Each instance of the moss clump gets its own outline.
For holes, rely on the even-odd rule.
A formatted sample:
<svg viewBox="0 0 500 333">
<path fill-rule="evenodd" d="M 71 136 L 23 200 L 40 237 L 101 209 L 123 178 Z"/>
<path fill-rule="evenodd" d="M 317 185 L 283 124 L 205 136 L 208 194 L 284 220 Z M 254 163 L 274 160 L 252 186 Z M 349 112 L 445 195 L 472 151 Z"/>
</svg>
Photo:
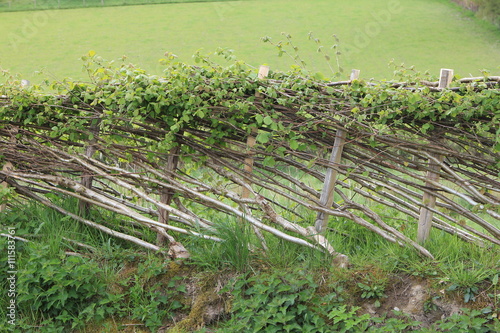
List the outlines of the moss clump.
<svg viewBox="0 0 500 333">
<path fill-rule="evenodd" d="M 224 306 L 220 296 L 213 290 L 208 290 L 203 292 L 196 298 L 194 303 L 188 316 L 178 323 L 170 332 L 175 332 L 190 331 L 200 329 L 206 324 L 213 319 L 213 309 L 208 309 L 214 306 L 224 311 Z M 220 313 L 216 313 L 217 316 Z"/>
</svg>

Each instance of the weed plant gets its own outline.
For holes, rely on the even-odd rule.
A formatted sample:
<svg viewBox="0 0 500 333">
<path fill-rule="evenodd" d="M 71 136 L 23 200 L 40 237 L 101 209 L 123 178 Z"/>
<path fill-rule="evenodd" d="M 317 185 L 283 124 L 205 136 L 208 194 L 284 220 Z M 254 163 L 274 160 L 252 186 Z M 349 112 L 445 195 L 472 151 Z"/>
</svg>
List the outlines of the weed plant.
<svg viewBox="0 0 500 333">
<path fill-rule="evenodd" d="M 228 286 L 224 291 L 231 292 L 235 299 L 231 309 L 234 316 L 225 325 L 221 332 L 245 331 L 250 332 L 330 332 L 325 319 L 329 317 L 334 318 L 340 316 L 339 311 L 335 311 L 335 306 L 341 303 L 343 299 L 333 292 L 323 298 L 316 293 L 318 286 L 309 274 L 296 270 L 289 273 L 278 271 L 271 273 L 267 273 L 247 278 L 243 277 L 235 281 L 233 285 Z M 357 319 L 349 323 L 343 322 L 331 328 L 339 328 L 343 327 L 352 328 L 358 324 Z M 366 315 L 363 319 L 369 318 Z"/>
<path fill-rule="evenodd" d="M 320 288 L 317 282 L 303 270 L 293 270 L 289 271 L 277 271 L 249 277 L 245 275 L 238 277 L 222 291 L 231 293 L 233 297 L 231 309 L 232 318 L 216 328 L 218 332 L 233 332 L 237 331 L 254 332 L 425 332 L 497 332 L 500 327 L 499 319 L 491 319 L 491 309 L 477 310 L 463 309 L 461 314 L 455 314 L 448 318 L 436 322 L 429 328 L 422 328 L 420 322 L 411 319 L 409 315 L 393 310 L 390 317 L 372 317 L 366 313 L 362 314 L 359 307 L 346 305 L 341 288 L 331 285 Z"/>
<path fill-rule="evenodd" d="M 14 207 L 10 210 L 0 213 L 1 232 L 8 227 L 15 227 L 17 235 L 30 241 L 16 241 L 16 264 L 17 268 L 16 293 L 17 314 L 16 321 L 16 329 L 20 332 L 67 332 L 82 329 L 90 324 L 99 325 L 107 318 L 127 318 L 140 321 L 150 330 L 155 331 L 173 316 L 174 312 L 183 308 L 182 299 L 186 289 L 179 277 L 169 275 L 165 258 L 150 254 L 100 232 L 82 225 L 46 207 L 33 203 L 26 203 L 25 206 Z M 8 290 L 6 283 L 8 269 L 6 260 L 1 260 L 0 265 L 0 285 L 3 290 Z M 0 316 L 7 318 L 6 310 L 10 300 L 4 292 L 0 298 Z M 70 211 L 77 208 L 75 200 L 59 200 L 59 204 Z M 0 237 L 0 250 L 3 254 L 7 253 L 6 237 Z M 2 319 L 0 323 L 0 331 L 7 331 L 13 327 Z M 93 250 L 75 245 L 67 239 L 83 243 L 93 248 Z M 107 215 L 107 222 L 117 227 L 121 223 L 119 219 L 110 220 Z M 97 217 L 102 212 L 96 210 Z"/>
<path fill-rule="evenodd" d="M 423 259 L 412 250 L 389 242 L 363 228 L 344 220 L 331 218 L 327 237 L 336 249 L 350 257 L 350 269 L 334 269 L 330 256 L 265 234 L 267 252 L 250 227 L 241 225 L 237 219 L 219 218 L 213 234 L 226 240 L 221 242 L 190 238 L 181 239 L 192 254 L 191 269 L 205 275 L 230 274 L 238 276 L 221 294 L 230 294 L 229 321 L 217 325 L 217 332 L 251 331 L 330 332 L 388 332 L 420 331 L 424 332 L 498 332 L 498 320 L 492 319 L 500 307 L 499 269 L 500 253 L 466 243 L 451 235 L 435 229 L 426 247 L 435 254 L 435 260 Z M 30 240 L 16 243 L 18 271 L 19 328 L 24 332 L 65 332 L 91 325 L 100 327 L 107 318 L 129 318 L 143 323 L 154 332 L 175 314 L 186 309 L 184 278 L 170 268 L 168 260 L 89 228 L 37 204 L 27 203 L 0 213 L 1 228 L 16 227 L 16 235 Z M 457 295 L 472 309 L 437 322 L 427 331 L 407 316 L 399 315 L 381 318 L 371 318 L 360 311 L 353 302 L 354 298 L 383 303 L 390 277 L 399 273 L 431 281 L 431 288 L 445 290 L 447 295 Z M 106 214 L 97 209 L 92 212 L 92 218 L 101 218 L 114 227 L 120 227 L 120 218 Z M 53 198 L 67 210 L 77 209 L 76 201 L 62 198 Z M 6 260 L 0 262 L 0 286 L 6 287 Z M 0 315 L 5 316 L 9 299 L 4 294 L 0 299 Z M 489 300 L 490 309 L 477 309 L 478 298 Z M 84 249 L 67 240 L 71 239 L 91 245 L 95 250 Z M 414 225 L 395 219 L 410 233 L 414 232 Z M 0 243 L 2 253 L 6 252 L 6 239 L 2 236 Z M 312 221 L 315 214 L 300 212 L 305 218 Z M 82 256 L 67 256 L 66 251 L 77 252 Z M 434 304 L 432 299 L 426 305 L 431 312 Z M 9 328 L 2 321 L 0 331 Z M 215 212 L 212 221 L 220 217 Z M 145 234 L 151 231 L 138 229 Z"/>
</svg>

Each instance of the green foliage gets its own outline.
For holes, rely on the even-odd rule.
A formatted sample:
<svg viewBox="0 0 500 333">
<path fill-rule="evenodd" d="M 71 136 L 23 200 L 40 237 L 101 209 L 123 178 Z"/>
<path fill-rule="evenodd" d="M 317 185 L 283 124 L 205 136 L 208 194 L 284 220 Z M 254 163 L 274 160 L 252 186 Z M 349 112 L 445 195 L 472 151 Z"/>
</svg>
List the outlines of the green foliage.
<svg viewBox="0 0 500 333">
<path fill-rule="evenodd" d="M 478 16 L 479 14 L 479 16 L 488 20 L 499 27 L 500 27 L 500 3 L 496 0 L 475 0 L 473 1 L 479 5 Z"/>
<path fill-rule="evenodd" d="M 201 67 L 187 66 L 168 57 L 164 62 L 169 66 L 164 77 L 149 76 L 132 65 L 109 65 L 92 51 L 83 59 L 92 82 L 87 84 L 69 82 L 55 83 L 51 86 L 61 95 L 47 94 L 37 90 L 17 90 L 10 86 L 1 86 L 2 92 L 12 97 L 10 106 L 0 109 L 0 120 L 5 123 L 13 121 L 74 150 L 94 137 L 87 127 L 99 124 L 103 148 L 114 144 L 139 145 L 150 152 L 166 153 L 177 144 L 184 130 L 206 130 L 209 134 L 200 146 L 217 144 L 224 146 L 224 140 L 241 137 L 256 128 L 260 131 L 256 141 L 266 151 L 284 155 L 289 150 L 305 151 L 314 137 L 308 137 L 309 133 L 321 133 L 322 125 L 336 123 L 354 130 L 364 131 L 368 128 L 378 135 L 410 127 L 423 134 L 431 133 L 436 124 L 453 125 L 456 131 L 474 134 L 492 144 L 494 153 L 500 151 L 498 131 L 499 117 L 497 106 L 500 95 L 496 90 L 478 90 L 459 85 L 459 90 L 435 93 L 425 88 L 419 90 L 393 89 L 383 84 L 375 86 L 357 80 L 347 89 L 334 89 L 310 77 L 274 72 L 270 82 L 255 81 L 255 74 L 238 61 L 226 68 L 212 63 L 210 59 L 198 54 L 197 59 Z M 107 315 L 128 312 L 131 317 L 144 321 L 149 328 L 157 329 L 166 315 L 182 306 L 180 302 L 170 302 L 168 295 L 159 293 L 157 283 L 147 290 L 139 275 L 157 276 L 164 273 L 161 266 L 148 267 L 131 280 L 132 286 L 128 296 L 129 311 L 116 305 L 127 296 L 112 293 L 101 299 L 103 285 L 101 277 L 88 271 L 100 271 L 98 266 L 79 258 L 51 257 L 59 248 L 49 250 L 45 247 L 32 253 L 34 262 L 25 266 L 24 287 L 23 301 L 34 303 L 34 317 L 45 315 L 76 327 L 80 327 L 84 320 L 101 319 Z M 327 331 L 333 327 L 343 330 L 366 326 L 365 318 L 355 316 L 356 309 L 338 306 L 337 294 L 327 301 L 315 293 L 318 287 L 310 276 L 300 273 L 282 274 L 278 272 L 236 282 L 234 289 L 235 301 L 233 305 L 234 320 L 229 324 L 241 329 L 272 331 L 278 329 L 293 331 Z M 248 271 L 251 241 L 249 231 L 234 222 L 216 226 L 216 235 L 224 236 L 215 265 L 228 265 L 239 271 Z M 451 282 L 464 290 L 466 302 L 473 300 L 478 291 L 474 284 L 489 278 L 491 271 L 469 270 L 469 265 L 458 271 Z M 358 284 L 363 299 L 378 299 L 384 296 L 385 286 L 372 282 Z M 158 131 L 165 129 L 165 136 L 160 140 L 140 135 L 142 128 L 155 125 Z M 292 123 L 284 122 L 281 110 L 292 105 L 298 121 Z M 48 226 L 43 223 L 24 226 L 36 235 Z M 273 166 L 279 159 L 270 155 L 261 160 L 265 166 Z M 231 51 L 220 50 L 220 54 L 232 60 Z M 183 147 L 188 162 L 193 148 Z M 257 91 L 263 96 L 259 104 L 254 103 Z M 336 113 L 352 107 L 351 114 Z M 147 156 L 153 163 L 157 156 L 153 153 Z M 125 162 L 133 158 L 130 154 L 122 156 Z M 68 218 L 59 218 L 60 226 L 67 222 Z M 172 285 L 172 294 L 182 293 Z M 418 274 L 432 274 L 420 268 Z M 54 294 L 58 287 L 65 291 L 60 294 Z M 356 251 L 361 252 L 365 249 L 358 244 Z M 88 305 L 81 299 L 88 299 L 93 303 Z M 281 97 L 284 90 L 290 98 Z M 84 319 L 75 316 L 79 313 L 84 314 Z M 92 122 L 98 115 L 100 122 Z M 61 266 L 65 268 L 62 272 L 56 269 Z M 373 148 L 379 144 L 372 140 Z"/>
<path fill-rule="evenodd" d="M 368 113 L 360 112 L 358 108 L 353 109 L 354 117 L 359 121 L 369 121 L 380 126 L 376 129 L 387 132 L 391 128 L 403 126 L 415 127 L 424 134 L 430 133 L 440 123 L 454 123 L 455 128 L 460 128 L 493 139 L 494 151 L 500 150 L 500 142 L 496 136 L 496 128 L 490 126 L 499 122 L 499 115 L 495 108 L 497 101 L 500 97 L 500 92 L 487 90 L 479 92 L 463 86 L 459 91 L 445 90 L 433 96 L 426 87 L 422 91 L 402 90 L 386 90 L 383 85 L 379 86 L 370 86 L 362 84 L 354 84 L 350 87 L 349 92 L 355 102 L 363 108 L 369 107 L 373 112 Z M 485 119 L 485 123 L 469 123 L 474 120 Z"/>
<path fill-rule="evenodd" d="M 267 36 L 262 38 L 263 43 L 268 43 L 275 47 L 278 52 L 278 57 L 285 55 L 292 59 L 294 63 L 292 70 L 295 74 L 299 75 L 312 76 L 319 80 L 327 79 L 322 73 L 312 73 L 307 69 L 308 65 L 299 52 L 299 47 L 295 45 L 291 35 L 287 33 L 280 33 L 285 39 L 285 41 L 274 42 L 271 37 Z M 332 78 L 339 77 L 343 70 L 343 69 L 340 65 L 340 57 L 339 45 L 340 41 L 336 35 L 331 36 L 333 37 L 335 44 L 329 49 L 332 49 L 336 63 L 332 64 L 333 59 L 329 52 L 324 50 L 324 46 L 320 40 L 321 39 L 315 37 L 312 32 L 309 32 L 308 39 L 314 43 L 316 48 L 316 52 L 322 55 L 327 64 L 332 76 Z"/>
<path fill-rule="evenodd" d="M 359 282 L 355 285 L 357 285 L 361 292 L 360 297 L 363 299 L 367 299 L 374 300 L 374 307 L 381 307 L 380 299 L 386 297 L 385 293 L 386 287 L 388 280 L 387 275 L 383 274 L 379 269 L 372 269 L 362 279 L 363 282 Z"/>
<path fill-rule="evenodd" d="M 172 271 L 161 257 L 128 252 L 118 247 L 104 250 L 93 260 L 76 257 L 67 257 L 40 244 L 17 242 L 20 266 L 19 279 L 22 318 L 18 327 L 24 332 L 67 332 L 72 328 L 82 328 L 92 322 L 99 324 L 105 318 L 131 318 L 142 322 L 153 332 L 176 312 L 185 308 L 186 285 L 183 277 Z M 285 271 L 279 267 L 274 267 L 273 271 L 252 276 L 246 275 L 229 284 L 223 292 L 231 295 L 231 319 L 224 323 L 220 323 L 217 332 L 259 331 L 324 332 L 493 332 L 499 331 L 500 323 L 494 317 L 496 310 L 466 310 L 436 323 L 429 329 L 420 328 L 418 323 L 401 314 L 378 318 L 361 313 L 359 308 L 352 306 L 338 277 L 332 278 L 332 284 L 313 277 L 313 273 L 321 270 L 317 267 L 307 266 L 308 257 L 288 261 L 288 266 L 307 267 L 303 270 Z M 37 235 L 54 229 L 45 229 L 57 215 L 51 215 L 35 205 L 20 210 L 14 209 L 0 215 L 1 224 L 16 227 L 16 235 L 32 234 L 39 228 Z M 498 272 L 484 275 L 485 268 L 476 264 L 466 268 L 479 273 L 463 277 L 463 272 L 454 277 L 454 282 L 462 281 L 464 286 L 470 283 L 491 282 L 491 300 L 498 294 Z M 447 243 L 446 249 L 450 261 L 441 263 L 428 271 L 416 266 L 419 277 L 443 278 L 441 268 L 446 265 L 457 267 L 460 258 Z M 402 267 L 410 270 L 420 258 L 403 249 L 391 254 L 381 247 L 377 252 L 384 252 L 383 257 L 390 257 L 405 264 L 397 263 L 395 268 Z M 367 298 L 383 297 L 385 284 L 371 275 L 362 280 L 367 287 Z M 462 250 L 471 261 L 479 258 L 481 252 L 474 248 L 458 247 L 455 242 L 455 251 Z M 5 283 L 6 261 L 0 261 L 0 279 Z M 133 265 L 132 273 L 123 276 L 124 262 Z M 44 227 L 40 227 L 40 222 L 32 214 L 43 216 Z M 5 244 L 3 237 L 0 241 L 0 251 L 5 252 Z M 295 256 L 305 255 L 303 250 L 295 248 Z M 426 306 L 432 311 L 432 299 Z M 349 229 L 353 236 L 362 236 Z M 365 261 L 379 258 L 363 257 Z M 4 305 L 5 298 L 0 298 L 0 304 Z M 2 323 L 0 329 L 9 328 Z M 237 224 L 229 224 L 229 230 Z M 122 273 L 113 276 L 113 271 Z M 494 255 L 492 261 L 499 262 Z M 370 249 L 376 254 L 377 248 Z M 60 286 L 55 294 L 55 286 Z"/>
<path fill-rule="evenodd" d="M 421 328 L 421 323 L 411 319 L 410 315 L 394 310 L 391 316 L 375 317 L 359 313 L 360 308 L 346 305 L 341 295 L 342 288 L 332 289 L 325 295 L 320 295 L 317 284 L 313 280 L 311 276 L 300 271 L 288 273 L 280 271 L 248 277 L 240 277 L 222 292 L 230 292 L 232 296 L 231 319 L 223 324 L 218 332 L 246 331 L 251 332 L 409 332 L 494 332 L 499 327 L 500 323 L 496 318 L 492 317 L 492 309 L 476 310 L 462 309 L 463 313 L 454 315 L 450 317 L 436 322 L 431 329 Z"/>
<path fill-rule="evenodd" d="M 132 285 L 128 291 L 127 297 L 128 301 L 126 309 L 130 312 L 130 317 L 145 323 L 145 326 L 154 332 L 162 325 L 163 321 L 167 318 L 176 310 L 183 308 L 185 306 L 180 302 L 179 297 L 186 292 L 186 288 L 184 284 L 180 283 L 181 277 L 174 277 L 165 285 L 158 282 L 149 287 L 142 284 L 139 276 L 134 276 L 133 280 L 131 281 Z"/>
<path fill-rule="evenodd" d="M 1 187 L 0 190 L 0 204 L 6 204 L 10 202 L 17 196 L 15 191 L 11 188 L 7 187 Z"/>
<path fill-rule="evenodd" d="M 368 299 L 375 298 L 373 299 L 378 299 L 384 297 L 385 297 L 385 287 L 384 285 L 376 284 L 370 285 L 362 283 L 357 283 L 357 286 L 362 290 L 361 297 L 361 298 Z"/>
<path fill-rule="evenodd" d="M 79 229 L 78 225 L 50 209 L 33 203 L 28 203 L 21 207 L 14 205 L 11 210 L 5 211 L 0 214 L 2 229 L 6 226 L 14 228 L 16 236 L 30 238 L 29 243 L 16 240 L 17 288 L 17 319 L 16 323 L 23 332 L 67 332 L 74 329 L 82 329 L 91 323 L 97 325 L 109 318 L 129 318 L 141 321 L 148 328 L 155 332 L 174 312 L 185 307 L 182 301 L 187 289 L 180 276 L 165 277 L 169 274 L 164 258 L 129 250 L 93 230 Z M 72 249 L 73 244 L 64 242 L 63 237 L 68 237 L 83 242 L 89 242 L 99 250 L 82 254 L 82 248 Z M 0 264 L 0 286 L 5 290 L 9 268 L 5 259 Z M 0 300 L 0 314 L 4 316 L 9 300 L 6 294 Z M 136 267 L 129 276 L 121 276 L 125 262 Z M 68 209 L 76 206 L 73 200 L 61 200 L 60 204 Z M 0 252 L 7 253 L 6 237 L 0 237 Z M 67 256 L 65 252 L 67 248 L 80 252 L 82 256 Z M 8 330 L 9 326 L 4 320 L 0 325 L 0 330 Z M 118 223 L 109 218 L 107 223 Z"/>
<path fill-rule="evenodd" d="M 313 280 L 311 276 L 300 271 L 289 273 L 278 271 L 274 273 L 267 273 L 247 278 L 241 277 L 223 291 L 231 293 L 234 297 L 231 308 L 232 318 L 225 326 L 228 330 L 254 332 L 329 332 L 327 323 L 330 318 L 339 329 L 342 325 L 354 327 L 358 325 L 357 320 L 353 320 L 353 312 L 348 309 L 345 315 L 346 308 L 334 309 L 343 299 L 335 292 L 322 297 L 317 294 L 318 286 Z"/>
<path fill-rule="evenodd" d="M 422 323 L 411 319 L 411 316 L 402 312 L 393 310 L 389 318 L 389 315 L 381 317 L 376 317 L 372 318 L 373 326 L 369 327 L 368 332 L 379 332 L 377 333 L 386 332 L 390 333 L 397 332 L 418 332 L 418 328 Z"/>
<path fill-rule="evenodd" d="M 78 320 L 88 322 L 90 321 L 99 322 L 111 316 L 132 318 L 144 323 L 147 328 L 154 332 L 162 325 L 166 319 L 170 319 L 175 311 L 186 307 L 181 301 L 183 296 L 187 291 L 181 276 L 174 276 L 167 280 L 163 279 L 167 273 L 166 265 L 162 258 L 149 257 L 139 263 L 137 269 L 137 273 L 130 277 L 121 281 L 115 282 L 122 286 L 126 290 L 121 293 L 115 293 L 107 291 L 98 302 L 94 302 L 79 313 Z"/>
<path fill-rule="evenodd" d="M 463 293 L 465 303 L 475 300 L 479 290 L 478 286 L 479 284 L 495 274 L 498 270 L 494 268 L 490 268 L 477 264 L 469 267 L 462 263 L 457 263 L 454 267 L 444 268 L 446 280 L 450 281 L 450 284 L 446 291 L 458 291 Z"/>
<path fill-rule="evenodd" d="M 434 331 L 456 333 L 468 332 L 473 333 L 478 333 L 497 332 L 500 327 L 500 321 L 496 318 L 489 319 L 484 317 L 491 313 L 491 309 L 476 310 L 472 310 L 464 308 L 460 314 L 455 314 L 445 319 L 436 322 L 433 326 L 431 330 L 424 329 L 422 332 L 430 332 Z"/>
<path fill-rule="evenodd" d="M 105 283 L 103 270 L 96 262 L 78 257 L 71 257 L 60 259 L 49 256 L 43 246 L 32 249 L 28 264 L 20 270 L 18 282 L 20 311 L 24 314 L 24 318 L 20 325 L 24 330 L 37 325 L 44 327 L 44 330 L 65 331 L 70 328 L 75 329 L 83 328 L 89 322 L 100 322 L 109 317 L 128 317 L 143 322 L 147 328 L 156 331 L 173 312 L 184 307 L 181 301 L 182 296 L 186 291 L 186 287 L 181 281 L 182 277 L 173 277 L 164 285 L 158 278 L 166 274 L 164 261 L 150 258 L 139 264 L 136 274 L 124 280 Z M 113 292 L 109 289 L 111 284 L 117 284 L 124 292 Z"/>
<path fill-rule="evenodd" d="M 359 307 L 349 307 L 345 305 L 341 305 L 331 310 L 328 314 L 328 318 L 332 320 L 332 323 L 330 329 L 336 332 L 342 332 L 365 331 L 370 323 L 370 315 L 368 314 L 358 315 Z"/>
<path fill-rule="evenodd" d="M 494 308 L 499 309 L 500 309 L 500 301 L 499 274 L 497 273 L 491 277 L 491 284 L 492 288 L 490 293 L 488 293 L 488 297 L 490 297 L 493 301 Z"/>
<path fill-rule="evenodd" d="M 208 57 L 198 53 L 194 58 L 203 66 L 195 67 L 179 62 L 171 55 L 162 60 L 167 67 L 162 77 L 147 75 L 144 71 L 129 64 L 109 64 L 92 51 L 82 58 L 92 83 L 54 82 L 50 88 L 69 97 L 62 99 L 58 95 L 46 94 L 37 86 L 29 90 L 15 89 L 16 83 L 0 87 L 0 92 L 11 97 L 10 106 L 0 110 L 0 122 L 20 122 L 27 128 L 38 128 L 45 135 L 75 147 L 94 138 L 94 133 L 88 131 L 89 125 L 98 126 L 104 144 L 132 144 L 139 139 L 148 152 L 165 153 L 177 145 L 185 130 L 209 129 L 210 137 L 206 138 L 204 145 L 225 145 L 224 140 L 240 137 L 257 128 L 257 144 L 268 152 L 284 155 L 288 149 L 306 151 L 315 142 L 309 135 L 321 129 L 320 123 L 330 124 L 336 122 L 352 131 L 364 131 L 366 126 L 379 135 L 387 134 L 399 129 L 405 131 L 412 127 L 423 136 L 432 134 L 435 128 L 454 125 L 448 131 L 465 132 L 481 138 L 480 146 L 490 145 L 494 153 L 500 151 L 500 136 L 497 132 L 500 124 L 500 115 L 497 108 L 500 92 L 492 89 L 475 89 L 469 85 L 460 85 L 458 90 L 431 91 L 427 88 L 417 89 L 394 89 L 384 83 L 377 85 L 357 81 L 341 90 L 333 89 L 304 73 L 271 73 L 270 78 L 277 80 L 270 83 L 253 79 L 255 75 L 243 62 L 234 59 L 230 50 L 219 49 L 216 53 L 230 60 L 230 65 L 225 67 L 216 64 Z M 140 136 L 139 124 L 154 124 L 157 128 L 167 129 L 162 140 L 155 140 Z M 292 106 L 297 116 L 296 123 L 284 122 L 282 110 Z M 264 157 L 263 166 L 273 167 L 277 158 L 269 155 Z M 193 148 L 183 146 L 182 158 L 188 161 Z M 254 95 L 257 91 L 263 95 L 262 103 L 256 103 Z M 124 154 L 120 159 L 125 162 L 132 158 L 132 154 Z M 373 148 L 382 145 L 375 140 L 371 141 Z M 116 128 L 129 129 L 127 134 L 119 132 Z M 148 157 L 153 163 L 156 154 L 150 153 Z M 352 110 L 349 114 L 342 113 L 345 108 Z M 99 121 L 92 120 L 95 114 L 99 115 Z M 50 123 L 49 127 L 41 129 L 41 125 Z M 282 97 L 285 90 L 287 98 Z"/>
<path fill-rule="evenodd" d="M 96 263 L 83 258 L 71 256 L 67 258 L 55 258 L 48 255 L 47 248 L 42 246 L 30 246 L 29 259 L 19 270 L 19 277 L 17 281 L 19 295 L 18 300 L 20 307 L 20 311 L 26 315 L 31 312 L 35 318 L 54 320 L 62 324 L 77 327 L 84 323 L 78 319 L 80 314 L 88 312 L 88 307 L 97 302 L 105 295 L 106 286 L 100 277 L 101 270 Z M 89 319 L 98 319 L 97 313 Z"/>
</svg>

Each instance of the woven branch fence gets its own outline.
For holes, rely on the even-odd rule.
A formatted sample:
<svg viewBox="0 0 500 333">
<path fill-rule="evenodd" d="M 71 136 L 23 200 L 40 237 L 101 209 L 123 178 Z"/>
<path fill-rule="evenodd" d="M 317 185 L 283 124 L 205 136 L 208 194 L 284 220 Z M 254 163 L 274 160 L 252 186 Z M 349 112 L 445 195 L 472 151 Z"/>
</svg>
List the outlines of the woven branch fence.
<svg viewBox="0 0 500 333">
<path fill-rule="evenodd" d="M 453 74 L 445 70 L 440 81 L 411 83 L 383 82 L 375 84 L 357 79 L 359 72 L 354 71 L 349 81 L 329 83 L 289 74 L 260 72 L 259 76 L 238 68 L 230 70 L 189 66 L 180 64 L 166 72 L 166 77 L 149 76 L 135 69 L 96 69 L 91 83 L 63 83 L 65 91 L 61 94 L 36 92 L 34 88 L 17 87 L 15 82 L 3 87 L 0 120 L 0 150 L 5 165 L 0 174 L 5 188 L 10 188 L 26 199 L 34 200 L 91 227 L 155 251 L 167 251 L 172 257 L 188 257 L 189 253 L 175 235 L 182 234 L 223 242 L 213 231 L 219 220 L 228 219 L 251 227 L 265 250 L 268 234 L 331 254 L 336 265 L 346 266 L 348 256 L 338 252 L 328 239 L 328 234 L 339 221 L 350 221 L 368 229 L 389 241 L 413 248 L 424 257 L 434 257 L 424 246 L 431 228 L 439 229 L 479 246 L 494 247 L 500 245 L 500 199 L 498 126 L 500 104 L 499 77 L 473 78 L 451 81 Z M 97 207 L 122 215 L 126 218 L 119 227 L 88 219 L 88 210 Z M 79 212 L 69 212 L 52 199 L 54 193 L 79 199 Z M 401 216 L 409 223 L 418 225 L 418 234 L 405 234 L 391 218 L 389 212 Z M 158 234 L 157 242 L 146 239 L 133 230 L 138 225 L 148 226 Z"/>
</svg>

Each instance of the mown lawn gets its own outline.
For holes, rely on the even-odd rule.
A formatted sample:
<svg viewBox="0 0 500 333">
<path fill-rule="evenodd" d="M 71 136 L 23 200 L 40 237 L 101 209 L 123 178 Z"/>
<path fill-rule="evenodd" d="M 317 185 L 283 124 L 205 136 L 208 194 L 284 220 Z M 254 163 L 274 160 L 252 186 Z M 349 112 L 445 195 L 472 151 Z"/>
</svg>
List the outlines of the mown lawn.
<svg viewBox="0 0 500 333">
<path fill-rule="evenodd" d="M 398 64 L 414 65 L 420 71 L 428 70 L 437 75 L 440 67 L 453 68 L 459 76 L 481 75 L 481 69 L 488 69 L 498 75 L 500 62 L 500 31 L 492 26 L 467 16 L 448 0 L 392 0 L 387 2 L 367 0 L 340 1 L 322 0 L 270 0 L 264 1 L 232 1 L 76 9 L 30 12 L 0 12 L 0 66 L 33 81 L 40 81 L 46 77 L 85 79 L 79 57 L 92 49 L 109 61 L 127 55 L 129 61 L 153 73 L 161 73 L 162 67 L 157 63 L 166 51 L 174 52 L 183 61 L 190 61 L 193 53 L 202 47 L 207 54 L 219 47 L 234 48 L 236 56 L 254 66 L 265 63 L 276 69 L 287 70 L 294 61 L 285 55 L 279 59 L 275 47 L 261 41 L 261 37 L 270 35 L 275 43 L 283 39 L 282 32 L 291 34 L 300 54 L 312 72 L 320 71 L 327 76 L 331 73 L 323 57 L 316 52 L 318 46 L 307 38 L 311 30 L 324 46 L 323 51 L 331 54 L 334 63 L 333 51 L 329 49 L 335 42 L 331 35 L 337 34 L 344 53 L 340 59 L 342 67 L 347 71 L 353 68 L 361 69 L 363 78 L 392 78 L 393 69 L 387 65 L 392 58 Z M 40 77 L 33 74 L 42 69 L 44 73 Z"/>
</svg>

